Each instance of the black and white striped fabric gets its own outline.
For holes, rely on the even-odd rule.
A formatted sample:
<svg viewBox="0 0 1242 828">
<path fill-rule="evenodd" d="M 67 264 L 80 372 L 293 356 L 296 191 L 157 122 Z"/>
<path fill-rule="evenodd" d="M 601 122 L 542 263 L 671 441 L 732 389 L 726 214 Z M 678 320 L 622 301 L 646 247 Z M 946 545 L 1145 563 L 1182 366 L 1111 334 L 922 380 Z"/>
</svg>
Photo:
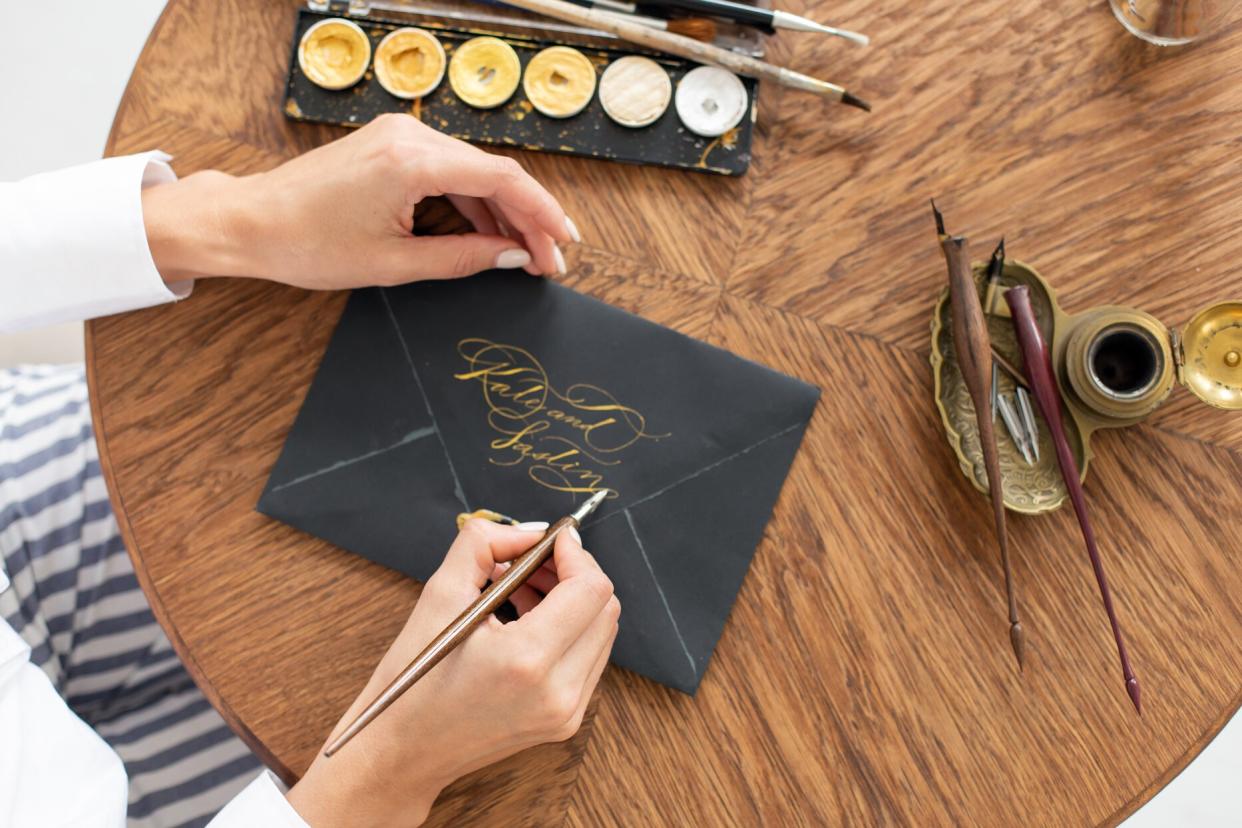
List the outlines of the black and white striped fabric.
<svg viewBox="0 0 1242 828">
<path fill-rule="evenodd" d="M 12 583 L 0 596 L 0 615 L 31 645 L 31 660 L 45 672 L 72 709 L 119 753 L 129 777 L 129 825 L 137 828 L 204 825 L 261 770 L 261 764 L 227 726 L 194 685 L 154 619 L 138 585 L 111 512 L 91 427 L 82 366 L 36 366 L 0 371 L 0 561 Z"/>
</svg>

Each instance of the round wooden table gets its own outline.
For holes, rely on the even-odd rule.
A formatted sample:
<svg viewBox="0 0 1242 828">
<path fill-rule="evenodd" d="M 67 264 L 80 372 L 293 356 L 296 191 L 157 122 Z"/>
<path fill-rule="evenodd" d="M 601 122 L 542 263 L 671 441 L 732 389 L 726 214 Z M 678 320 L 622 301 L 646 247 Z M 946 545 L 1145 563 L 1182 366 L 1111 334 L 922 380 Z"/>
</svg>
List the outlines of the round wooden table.
<svg viewBox="0 0 1242 828">
<path fill-rule="evenodd" d="M 1093 579 L 1070 511 L 1010 521 L 1029 656 L 1021 674 L 1009 650 L 999 567 L 987 503 L 961 475 L 935 412 L 929 363 L 929 309 L 945 278 L 926 199 L 936 196 L 954 228 L 975 238 L 977 255 L 1004 233 L 1010 254 L 1038 266 L 1071 312 L 1106 302 L 1142 308 L 1177 326 L 1210 301 L 1242 296 L 1242 28 L 1235 23 L 1188 50 L 1157 50 L 1125 34 L 1101 0 L 1083 9 L 1002 2 L 854 0 L 793 9 L 871 33 L 876 44 L 865 51 L 812 35 L 784 34 L 770 42 L 774 61 L 843 81 L 876 104 L 872 115 L 765 86 L 751 173 L 735 179 L 531 153 L 517 157 L 563 201 L 586 241 L 567 250 L 571 285 L 623 308 L 818 384 L 825 392 L 701 688 L 693 699 L 616 668 L 605 673 L 589 722 L 571 742 L 534 749 L 458 783 L 440 799 L 435 824 L 624 824 L 1085 825 L 1118 823 L 1192 760 L 1239 706 L 1242 677 L 1242 415 L 1208 409 L 1182 389 L 1145 425 L 1098 436 L 1086 490 L 1145 699 L 1141 719 L 1127 701 Z M 205 280 L 189 301 L 91 322 L 87 346 L 96 431 L 117 517 L 155 612 L 208 696 L 251 745 L 288 780 L 297 777 L 400 626 L 419 593 L 417 584 L 255 513 L 254 506 L 346 298 L 253 282 Z M 210 166 L 239 174 L 262 171 L 341 133 L 287 121 L 280 108 L 295 7 L 288 2 L 171 1 L 143 52 L 116 117 L 108 153 L 164 148 L 182 175 Z"/>
</svg>

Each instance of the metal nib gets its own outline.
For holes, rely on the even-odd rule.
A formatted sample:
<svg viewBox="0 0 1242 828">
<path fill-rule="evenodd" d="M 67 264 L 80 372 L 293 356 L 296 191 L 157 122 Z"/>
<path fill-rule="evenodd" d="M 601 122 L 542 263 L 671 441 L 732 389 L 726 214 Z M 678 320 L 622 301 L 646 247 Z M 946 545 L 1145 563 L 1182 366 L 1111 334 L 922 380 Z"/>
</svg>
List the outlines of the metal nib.
<svg viewBox="0 0 1242 828">
<path fill-rule="evenodd" d="M 1024 461 L 1027 465 L 1034 465 L 1034 460 L 1027 442 L 1025 433 L 1018 415 L 1008 397 L 1003 394 L 999 394 L 997 399 L 999 412 L 1013 443 L 1021 454 Z"/>
<path fill-rule="evenodd" d="M 1015 390 L 1015 395 L 1018 405 L 1018 412 L 1021 416 L 1022 422 L 1026 435 L 1027 441 L 1033 453 L 1036 463 L 1040 460 L 1038 425 L 1026 390 L 1019 386 Z"/>
<path fill-rule="evenodd" d="M 991 420 L 995 423 L 997 419 L 997 399 L 999 391 L 998 378 L 998 365 L 994 360 L 992 364 L 991 375 L 990 406 L 991 410 Z"/>
<path fill-rule="evenodd" d="M 600 504 L 605 500 L 610 490 L 603 490 L 596 493 L 573 512 L 571 516 L 579 526 L 584 520 L 597 509 Z"/>
</svg>

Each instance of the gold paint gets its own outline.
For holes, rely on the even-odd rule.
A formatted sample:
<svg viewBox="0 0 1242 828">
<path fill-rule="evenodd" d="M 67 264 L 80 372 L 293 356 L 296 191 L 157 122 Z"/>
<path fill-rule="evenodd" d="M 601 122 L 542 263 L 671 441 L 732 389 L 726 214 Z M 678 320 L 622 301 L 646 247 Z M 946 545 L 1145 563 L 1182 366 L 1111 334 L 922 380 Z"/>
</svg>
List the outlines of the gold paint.
<svg viewBox="0 0 1242 828">
<path fill-rule="evenodd" d="M 456 517 L 456 526 L 459 532 L 470 519 L 482 519 L 501 524 L 515 525 L 519 522 L 515 519 L 489 509 L 483 508 L 467 513 L 459 513 Z"/>
<path fill-rule="evenodd" d="M 699 160 L 695 165 L 697 168 L 706 168 L 707 164 L 707 159 L 710 153 L 718 146 L 722 143 L 723 135 L 712 140 L 707 144 L 702 153 Z"/>
<path fill-rule="evenodd" d="M 286 101 L 284 109 L 286 115 L 295 118 L 303 118 L 303 113 L 295 99 L 290 99 Z"/>
<path fill-rule="evenodd" d="M 560 492 L 591 493 L 608 490 L 610 499 L 618 494 L 604 483 L 606 469 L 623 463 L 618 454 L 643 440 L 659 440 L 671 435 L 649 433 L 645 416 L 604 389 L 588 383 L 575 383 L 559 391 L 550 383 L 546 370 L 534 355 L 518 346 L 500 344 L 476 337 L 460 340 L 456 350 L 466 362 L 466 370 L 454 375 L 456 380 L 479 383 L 487 412 L 486 421 L 493 436 L 487 447 L 497 454 L 488 461 L 499 466 L 525 465 L 528 477 L 538 485 Z"/>
<path fill-rule="evenodd" d="M 299 46 L 298 57 L 300 67 L 303 73 L 312 83 L 329 90 L 345 89 L 357 83 L 366 71 L 371 59 L 371 44 L 365 33 L 354 22 L 339 18 L 331 18 L 312 25 L 303 36 Z"/>
<path fill-rule="evenodd" d="M 1237 367 L 1242 361 L 1242 354 L 1235 350 L 1226 353 L 1224 360 L 1227 367 Z"/>
<path fill-rule="evenodd" d="M 431 93 L 440 83 L 445 71 L 447 60 L 443 47 L 433 34 L 422 29 L 406 27 L 392 31 L 382 40 L 375 53 L 375 74 L 383 88 L 396 97 L 404 99 L 417 99 Z"/>
<path fill-rule="evenodd" d="M 509 44 L 495 37 L 486 36 L 473 38 L 457 47 L 450 61 L 448 70 L 450 85 L 459 98 L 472 107 L 485 109 L 494 108 L 505 103 L 515 92 L 521 76 L 521 64 L 515 51 Z"/>
<path fill-rule="evenodd" d="M 536 109 L 547 116 L 555 118 L 566 118 L 578 114 L 590 103 L 595 91 L 595 67 L 580 51 L 566 46 L 554 46 L 543 49 L 528 62 L 523 80 L 523 88 L 527 97 Z"/>
</svg>

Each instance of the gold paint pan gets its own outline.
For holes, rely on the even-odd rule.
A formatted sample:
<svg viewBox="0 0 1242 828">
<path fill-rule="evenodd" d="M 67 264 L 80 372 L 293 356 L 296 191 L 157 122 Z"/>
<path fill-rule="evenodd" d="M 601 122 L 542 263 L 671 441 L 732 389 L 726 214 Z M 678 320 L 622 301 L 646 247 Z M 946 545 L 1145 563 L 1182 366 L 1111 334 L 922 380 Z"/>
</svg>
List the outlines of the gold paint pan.
<svg viewBox="0 0 1242 828">
<path fill-rule="evenodd" d="M 341 18 L 329 18 L 318 22 L 309 27 L 300 40 L 297 56 L 300 69 L 313 84 L 329 90 L 340 90 L 353 86 L 362 78 L 371 60 L 371 43 L 364 31 L 355 22 Z"/>
<path fill-rule="evenodd" d="M 450 61 L 448 72 L 450 85 L 459 98 L 469 105 L 481 109 L 495 108 L 505 103 L 517 89 L 521 75 L 521 65 L 515 50 L 506 42 L 496 37 L 482 36 L 467 40 L 456 48 Z"/>
<path fill-rule="evenodd" d="M 383 38 L 376 50 L 374 61 L 375 77 L 383 88 L 395 97 L 408 100 L 425 97 L 439 85 L 446 71 L 447 61 L 445 50 L 436 37 L 426 30 L 410 27 L 404 27 L 393 31 Z"/>
<path fill-rule="evenodd" d="M 547 116 L 555 118 L 568 118 L 580 113 L 590 102 L 595 93 L 596 77 L 594 65 L 583 53 L 573 48 L 559 45 L 545 48 L 532 57 L 526 66 L 523 81 L 524 92 L 535 109 Z"/>
</svg>

